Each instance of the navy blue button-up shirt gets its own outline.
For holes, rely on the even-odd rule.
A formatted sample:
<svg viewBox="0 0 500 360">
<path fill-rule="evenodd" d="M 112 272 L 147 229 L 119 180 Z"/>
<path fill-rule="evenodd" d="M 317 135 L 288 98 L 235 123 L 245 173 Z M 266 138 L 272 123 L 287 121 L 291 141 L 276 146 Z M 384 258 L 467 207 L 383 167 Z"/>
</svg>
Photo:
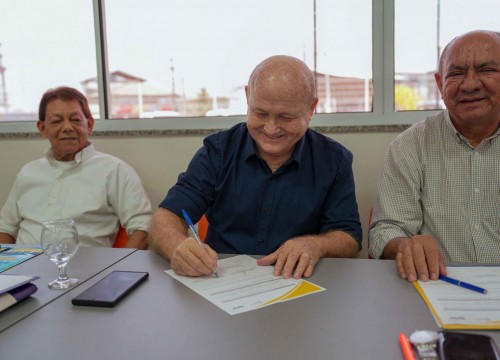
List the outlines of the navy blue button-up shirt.
<svg viewBox="0 0 500 360">
<path fill-rule="evenodd" d="M 204 146 L 196 153 L 185 172 L 180 174 L 178 181 L 170 190 L 159 206 L 173 212 L 182 218 L 181 210 L 185 209 L 195 223 L 205 212 L 209 223 L 206 243 L 219 253 L 252 254 L 268 254 L 276 250 L 282 243 L 291 238 L 303 235 L 321 234 L 331 230 L 340 230 L 350 234 L 361 244 L 362 235 L 356 199 L 352 167 L 352 154 L 337 142 L 310 129 L 296 145 L 292 157 L 273 174 L 265 161 L 258 157 L 255 143 L 248 131 L 245 123 L 241 123 L 228 130 L 211 135 L 204 139 Z"/>
</svg>

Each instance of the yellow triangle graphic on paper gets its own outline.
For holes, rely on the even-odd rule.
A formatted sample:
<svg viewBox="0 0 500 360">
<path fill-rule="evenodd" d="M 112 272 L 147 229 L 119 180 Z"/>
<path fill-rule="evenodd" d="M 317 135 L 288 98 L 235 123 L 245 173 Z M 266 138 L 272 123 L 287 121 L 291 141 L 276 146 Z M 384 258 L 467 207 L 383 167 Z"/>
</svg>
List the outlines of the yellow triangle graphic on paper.
<svg viewBox="0 0 500 360">
<path fill-rule="evenodd" d="M 316 292 L 324 290 L 323 288 L 311 283 L 307 281 L 302 280 L 302 281 L 290 290 L 285 293 L 279 297 L 271 300 L 261 305 L 262 306 L 266 306 L 274 303 L 281 302 L 289 300 Z"/>
</svg>

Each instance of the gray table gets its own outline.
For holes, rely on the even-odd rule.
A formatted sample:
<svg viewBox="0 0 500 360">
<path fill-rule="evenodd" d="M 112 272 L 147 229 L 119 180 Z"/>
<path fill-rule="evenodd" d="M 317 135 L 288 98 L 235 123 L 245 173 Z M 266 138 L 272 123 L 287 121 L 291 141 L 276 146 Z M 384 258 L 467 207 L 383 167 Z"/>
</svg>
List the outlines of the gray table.
<svg viewBox="0 0 500 360">
<path fill-rule="evenodd" d="M 151 251 L 136 251 L 74 290 L 70 291 L 20 322 L 0 333 L 1 360 L 17 359 L 153 359 L 234 359 L 239 360 L 252 359 L 403 359 L 397 338 L 400 332 L 409 333 L 417 329 L 438 329 L 425 304 L 411 284 L 400 279 L 396 274 L 394 261 L 351 259 L 322 259 L 311 281 L 327 288 L 326 291 L 284 303 L 238 315 L 230 316 L 163 272 L 170 264 Z M 113 270 L 149 271 L 150 278 L 113 309 L 77 307 L 71 306 L 71 299 Z M 500 344 L 500 335 L 490 331 L 496 339 Z"/>
<path fill-rule="evenodd" d="M 38 288 L 38 291 L 29 298 L 14 306 L 0 313 L 0 331 L 9 327 L 63 295 L 70 290 L 50 290 L 47 285 L 51 281 L 57 278 L 57 268 L 44 253 L 39 255 L 13 267 L 1 273 L 3 274 L 36 275 L 41 277 L 33 282 Z M 103 249 L 97 250 L 83 247 L 78 249 L 75 257 L 71 259 L 68 265 L 67 273 L 73 277 L 77 277 L 80 281 L 79 287 L 91 278 L 114 264 L 135 251 L 134 249 Z"/>
</svg>

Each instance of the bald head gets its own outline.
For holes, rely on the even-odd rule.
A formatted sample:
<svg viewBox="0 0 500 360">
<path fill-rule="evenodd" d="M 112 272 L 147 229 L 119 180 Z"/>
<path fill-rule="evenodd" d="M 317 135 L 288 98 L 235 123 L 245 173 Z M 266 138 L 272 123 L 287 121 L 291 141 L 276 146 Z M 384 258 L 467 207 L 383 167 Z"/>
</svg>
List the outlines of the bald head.
<svg viewBox="0 0 500 360">
<path fill-rule="evenodd" d="M 303 62 L 296 58 L 289 56 L 279 55 L 267 58 L 258 65 L 250 75 L 247 91 L 250 93 L 256 89 L 261 89 L 268 88 L 279 89 L 282 94 L 293 94 L 303 99 L 307 103 L 312 103 L 316 97 L 316 93 L 314 76 L 312 72 Z"/>
<path fill-rule="evenodd" d="M 500 32 L 484 30 L 475 30 L 456 37 L 447 44 L 443 50 L 440 57 L 438 73 L 442 74 L 444 70 L 443 65 L 446 61 L 451 52 L 463 50 L 462 46 L 464 42 L 469 42 L 473 41 L 479 44 L 489 42 L 496 42 L 500 48 Z"/>
</svg>

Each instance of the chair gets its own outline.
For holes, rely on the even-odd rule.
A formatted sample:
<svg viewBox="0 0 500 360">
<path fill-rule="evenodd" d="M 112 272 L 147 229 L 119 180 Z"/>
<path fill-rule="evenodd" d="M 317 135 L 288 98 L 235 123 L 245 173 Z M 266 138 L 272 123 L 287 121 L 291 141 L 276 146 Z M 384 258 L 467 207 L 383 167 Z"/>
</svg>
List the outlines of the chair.
<svg viewBox="0 0 500 360">
<path fill-rule="evenodd" d="M 128 235 L 125 229 L 121 226 L 120 226 L 114 242 L 112 247 L 115 248 L 123 248 L 127 246 L 128 240 Z"/>
<path fill-rule="evenodd" d="M 198 229 L 198 234 L 201 240 L 204 242 L 207 234 L 209 224 L 207 219 L 205 215 L 203 215 L 200 219 L 197 225 Z"/>
</svg>

